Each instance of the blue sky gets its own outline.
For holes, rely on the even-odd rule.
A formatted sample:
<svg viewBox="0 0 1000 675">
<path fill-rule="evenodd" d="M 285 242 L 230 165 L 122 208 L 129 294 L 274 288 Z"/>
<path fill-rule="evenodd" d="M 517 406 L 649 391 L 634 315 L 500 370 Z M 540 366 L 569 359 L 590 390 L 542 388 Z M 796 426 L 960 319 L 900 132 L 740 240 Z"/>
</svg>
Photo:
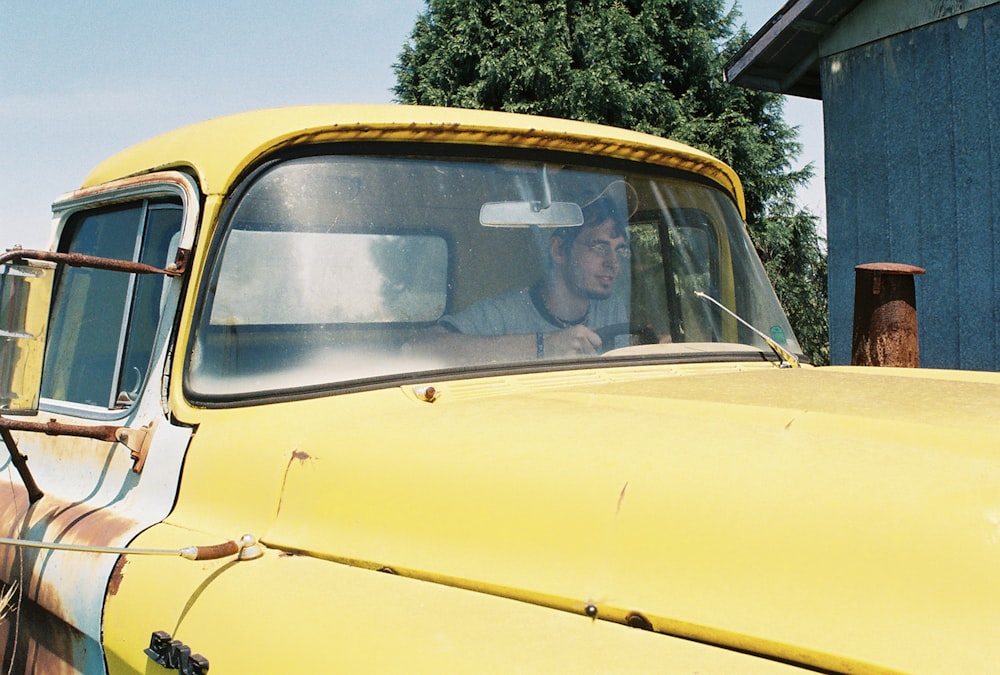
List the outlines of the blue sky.
<svg viewBox="0 0 1000 675">
<path fill-rule="evenodd" d="M 318 103 L 391 103 L 394 80 L 392 66 L 424 5 L 424 0 L 286 0 L 282 2 L 247 0 L 173 0 L 159 3 L 146 0 L 104 0 L 89 3 L 48 0 L 0 0 L 0 250 L 16 243 L 41 248 L 48 244 L 51 204 L 59 194 L 77 188 L 90 169 L 112 153 L 167 130 L 207 118 L 264 107 Z M 818 175 L 799 200 L 816 214 L 823 215 L 821 105 L 814 101 L 786 98 L 786 120 L 799 127 L 804 148 L 801 163 L 813 161 Z M 740 0 L 746 25 L 754 32 L 785 4 L 786 0 Z"/>
</svg>

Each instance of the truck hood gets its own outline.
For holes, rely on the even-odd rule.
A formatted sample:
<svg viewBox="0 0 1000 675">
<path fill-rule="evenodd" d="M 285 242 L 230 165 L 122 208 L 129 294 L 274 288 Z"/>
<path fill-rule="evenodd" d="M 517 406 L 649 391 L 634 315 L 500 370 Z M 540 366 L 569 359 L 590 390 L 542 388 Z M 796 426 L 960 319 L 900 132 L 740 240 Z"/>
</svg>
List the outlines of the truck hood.
<svg viewBox="0 0 1000 675">
<path fill-rule="evenodd" d="M 830 368 L 779 369 L 768 366 L 705 365 L 697 367 L 623 368 L 436 383 L 433 396 L 411 387 L 274 406 L 266 433 L 238 422 L 199 430 L 199 442 L 245 437 L 247 443 L 282 448 L 287 458 L 275 518 L 262 539 L 268 546 L 510 597 L 834 671 L 880 668 L 969 673 L 1000 663 L 1000 574 L 1000 375 L 921 370 Z M 300 419 L 304 402 L 317 422 L 288 433 L 293 409 Z"/>
</svg>

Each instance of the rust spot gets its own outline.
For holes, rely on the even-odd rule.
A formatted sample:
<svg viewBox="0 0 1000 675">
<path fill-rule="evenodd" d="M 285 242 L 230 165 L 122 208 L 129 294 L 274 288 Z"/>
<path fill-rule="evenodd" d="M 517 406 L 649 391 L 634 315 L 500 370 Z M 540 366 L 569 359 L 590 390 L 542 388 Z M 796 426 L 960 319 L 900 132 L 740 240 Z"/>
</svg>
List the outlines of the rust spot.
<svg viewBox="0 0 1000 675">
<path fill-rule="evenodd" d="M 109 580 L 107 592 L 108 597 L 117 595 L 123 576 L 124 568 L 128 561 L 126 556 L 120 555 L 117 560 Z"/>
<path fill-rule="evenodd" d="M 295 449 L 292 452 L 286 465 L 281 482 L 281 488 L 277 507 L 279 512 L 280 512 L 288 476 L 290 470 L 293 462 L 297 461 L 302 463 L 312 458 L 309 454 L 301 450 Z"/>
<path fill-rule="evenodd" d="M 653 627 L 650 621 L 640 613 L 632 612 L 626 618 L 626 624 L 631 627 L 643 630 L 652 631 Z"/>
<path fill-rule="evenodd" d="M 16 502 L 0 504 L 0 510 L 5 523 L 21 523 L 5 533 L 12 538 L 79 545 L 124 546 L 136 525 L 135 521 L 120 516 L 106 509 L 97 509 L 89 505 L 64 501 L 49 495 L 22 514 Z M 7 581 L 18 580 L 24 590 L 24 598 L 37 603 L 55 616 L 62 616 L 62 601 L 60 588 L 67 583 L 66 579 L 50 580 L 46 573 L 49 564 L 56 556 L 73 555 L 79 562 L 79 575 L 83 578 L 92 564 L 105 554 L 63 553 L 40 549 L 30 549 L 11 546 L 3 548 L 1 572 Z M 0 490 L 0 494 L 6 494 L 8 490 Z"/>
<path fill-rule="evenodd" d="M 70 544 L 105 546 L 124 546 L 136 525 L 135 521 L 123 518 L 104 509 L 74 505 L 59 512 L 37 537 L 41 540 Z M 34 601 L 61 617 L 61 594 L 65 592 L 66 579 L 55 579 L 50 581 L 46 574 L 49 561 L 57 552 L 35 550 L 38 561 L 24 567 L 26 572 L 33 568 L 37 578 L 37 587 L 34 593 Z M 64 553 L 60 555 L 73 555 L 75 560 L 79 560 L 79 565 L 74 567 L 81 578 L 85 578 L 87 570 L 106 554 Z M 26 563 L 34 558 L 25 551 Z"/>
</svg>

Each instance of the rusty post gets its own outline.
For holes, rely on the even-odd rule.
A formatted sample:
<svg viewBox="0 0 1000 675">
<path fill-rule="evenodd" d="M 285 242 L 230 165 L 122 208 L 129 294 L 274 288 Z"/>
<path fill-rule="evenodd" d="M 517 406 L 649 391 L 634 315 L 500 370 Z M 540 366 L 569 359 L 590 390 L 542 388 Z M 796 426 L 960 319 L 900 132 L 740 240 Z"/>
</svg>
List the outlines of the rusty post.
<svg viewBox="0 0 1000 675">
<path fill-rule="evenodd" d="M 894 263 L 871 263 L 856 266 L 856 276 L 852 356 L 852 365 L 919 367 L 919 355 L 915 287 L 914 276 L 925 274 L 924 269 L 910 265 Z"/>
</svg>

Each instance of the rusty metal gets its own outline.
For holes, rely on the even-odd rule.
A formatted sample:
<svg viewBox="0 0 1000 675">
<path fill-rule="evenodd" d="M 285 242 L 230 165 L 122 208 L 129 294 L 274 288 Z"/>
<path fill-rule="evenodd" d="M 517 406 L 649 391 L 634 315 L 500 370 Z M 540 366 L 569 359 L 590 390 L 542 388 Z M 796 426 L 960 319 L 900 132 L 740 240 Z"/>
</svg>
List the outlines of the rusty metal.
<svg viewBox="0 0 1000 675">
<path fill-rule="evenodd" d="M 177 276 L 183 273 L 187 260 L 187 255 L 179 253 L 174 263 L 165 268 L 160 268 L 147 264 L 130 261 L 92 256 L 83 254 L 14 248 L 0 255 L 0 265 L 13 261 L 28 260 L 39 260 L 65 264 L 75 267 L 83 267 L 139 274 L 161 274 L 169 276 Z"/>
<path fill-rule="evenodd" d="M 0 435 L 10 455 L 12 462 L 20 477 L 28 493 L 29 503 L 34 503 L 45 495 L 38 486 L 31 473 L 27 465 L 27 458 L 21 454 L 13 437 L 7 428 L 0 426 Z"/>
<path fill-rule="evenodd" d="M 47 422 L 31 422 L 4 417 L 0 417 L 0 429 L 19 431 L 42 433 L 53 436 L 70 436 L 97 439 L 111 443 L 119 442 L 118 431 L 122 427 L 110 425 L 101 425 L 91 426 L 64 424 L 51 419 Z"/>
<path fill-rule="evenodd" d="M 0 492 L 0 536 L 13 539 L 108 548 L 127 548 L 139 533 L 166 517 L 173 503 L 185 451 L 192 433 L 191 428 L 160 424 L 145 436 L 153 439 L 149 454 L 158 456 L 158 480 L 139 479 L 119 444 L 110 443 L 112 426 L 98 432 L 100 439 L 53 435 L 76 427 L 77 419 L 56 417 L 71 424 L 61 425 L 52 422 L 35 426 L 32 433 L 12 432 L 46 494 L 32 505 L 19 478 L 13 477 Z M 100 644 L 102 611 L 117 562 L 130 558 L 131 548 L 123 555 L 0 545 L 0 578 L 5 584 L 16 580 L 23 591 L 17 616 L 0 622 L 0 667 L 5 671 L 12 660 L 17 662 L 14 672 L 60 673 L 60 664 L 70 664 L 69 672 L 102 672 L 106 669 Z M 137 397 L 151 411 L 159 411 L 159 397 Z M 3 627 L 15 625 L 14 619 L 20 620 L 20 632 L 5 641 Z M 15 420 L 48 422 L 49 414 Z M 241 545 L 240 560 L 253 558 Z M 193 541 L 198 544 L 218 542 L 214 536 L 207 541 Z M 160 384 L 152 382 L 148 389 L 157 391 Z M 96 508 L 110 503 L 114 508 Z"/>
<path fill-rule="evenodd" d="M 914 277 L 926 273 L 923 268 L 905 264 L 880 262 L 855 266 L 856 274 L 852 354 L 852 365 L 906 367 L 919 367 L 919 353 L 915 285 Z"/>
<path fill-rule="evenodd" d="M 119 442 L 118 432 L 123 428 L 109 425 L 92 426 L 72 425 L 63 424 L 52 420 L 46 423 L 29 422 L 0 417 L 0 436 L 8 450 L 13 464 L 27 490 L 29 503 L 34 503 L 44 496 L 44 492 L 38 487 L 27 464 L 27 457 L 21 453 L 10 430 L 44 433 L 48 435 L 64 435 L 91 438 L 111 442 Z"/>
</svg>

